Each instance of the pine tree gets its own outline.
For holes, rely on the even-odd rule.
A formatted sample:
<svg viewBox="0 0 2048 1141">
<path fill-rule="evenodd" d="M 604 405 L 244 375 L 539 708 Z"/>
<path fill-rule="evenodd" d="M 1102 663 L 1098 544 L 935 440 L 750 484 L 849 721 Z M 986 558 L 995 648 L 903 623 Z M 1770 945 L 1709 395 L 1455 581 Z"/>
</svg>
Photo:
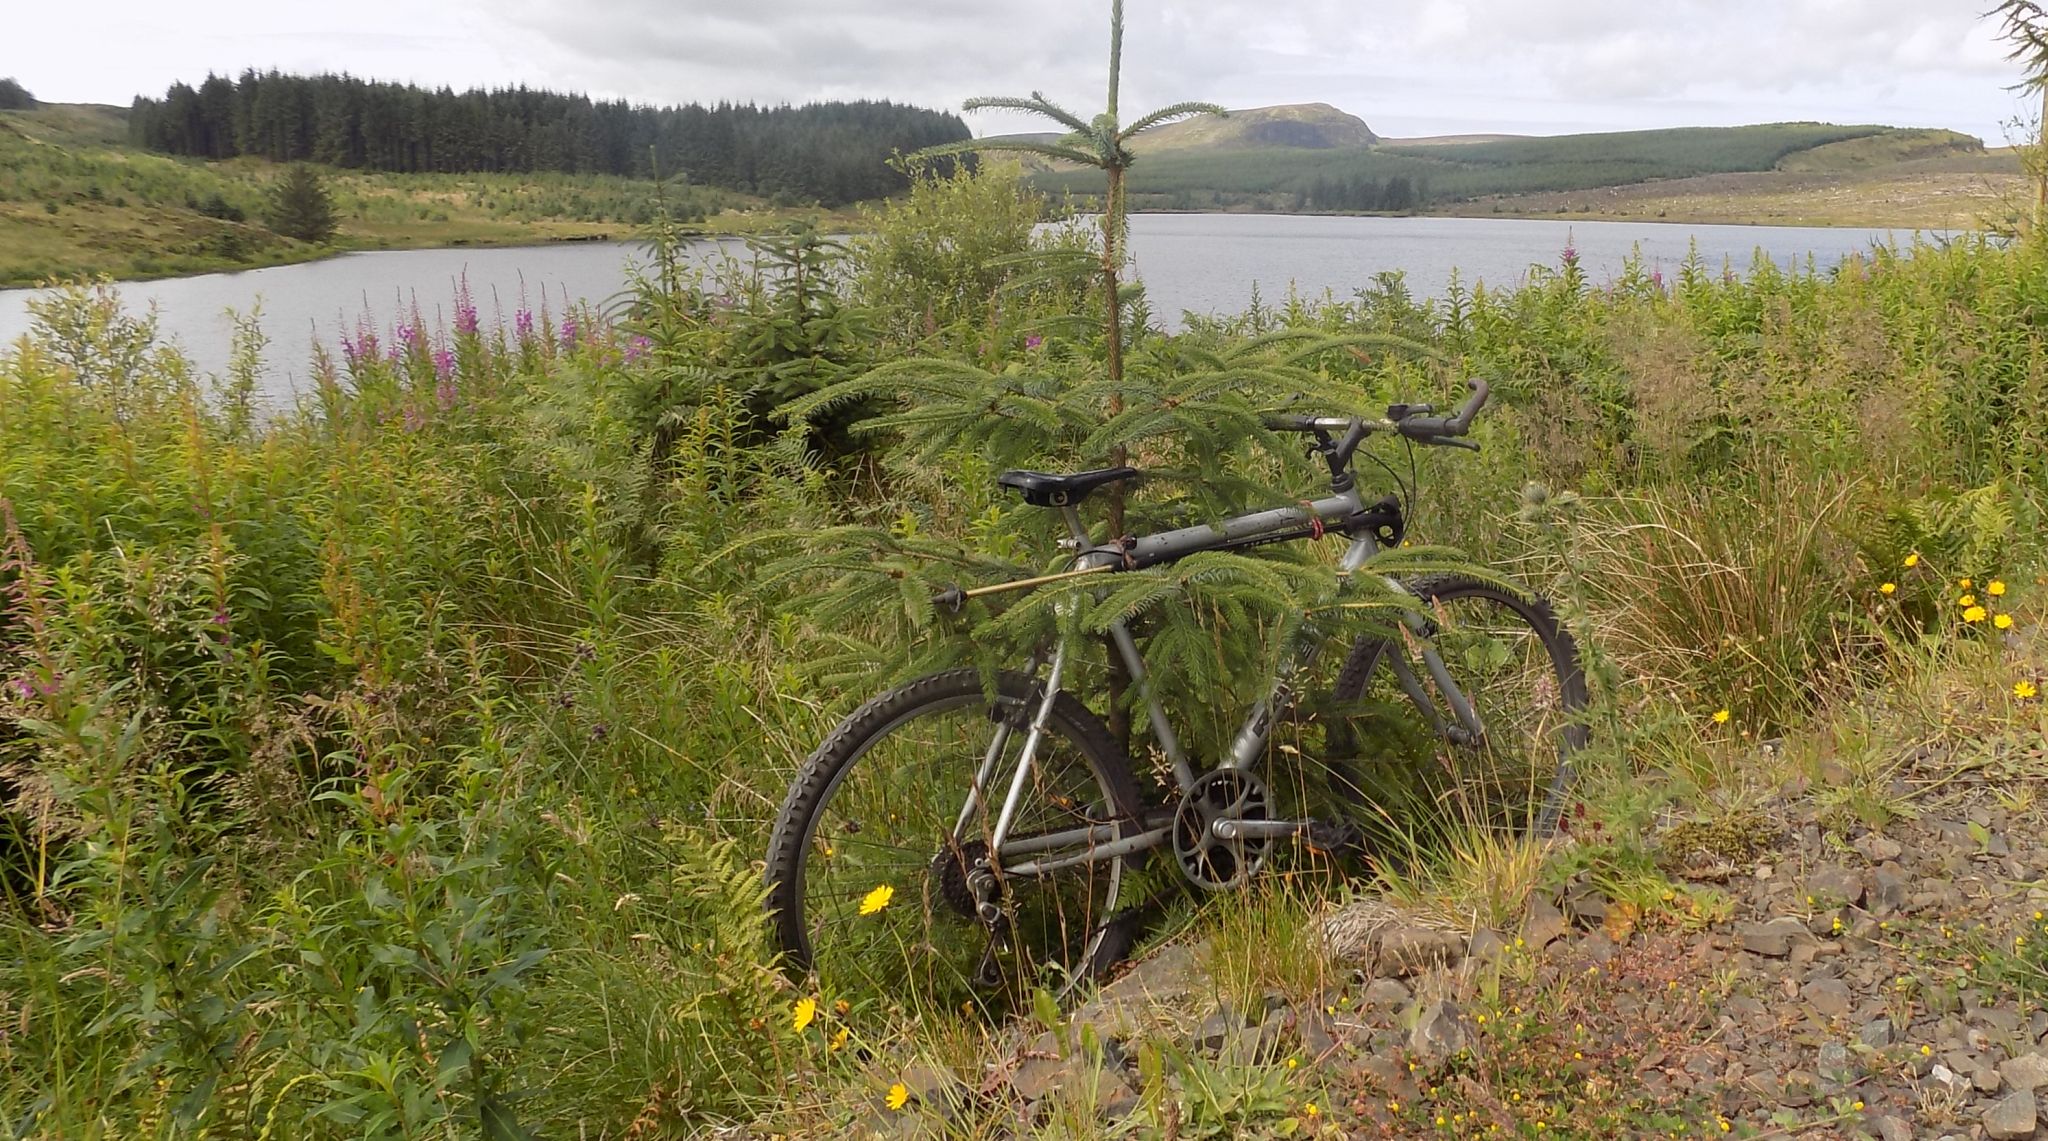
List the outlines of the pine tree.
<svg viewBox="0 0 2048 1141">
<path fill-rule="evenodd" d="M 2022 63 L 2027 77 L 2019 87 L 2039 92 L 2043 99 L 2043 119 L 2039 126 L 2033 155 L 2028 164 L 2035 178 L 2036 192 L 2033 210 L 2033 230 L 2038 233 L 2048 212 L 2048 10 L 2034 0 L 2004 0 L 1986 14 L 2001 21 L 2000 35 L 2013 45 L 2007 60 Z"/>
<path fill-rule="evenodd" d="M 1123 0 L 1112 0 L 1106 110 L 1087 122 L 1034 91 L 1029 97 L 979 97 L 964 103 L 965 111 L 988 109 L 1018 111 L 1044 118 L 1066 129 L 1070 133 L 1052 143 L 1009 139 L 971 140 L 922 151 L 927 156 L 974 151 L 1029 153 L 1101 169 L 1107 176 L 1107 193 L 1101 220 L 1103 246 L 1099 270 L 1104 292 L 1104 326 L 1109 386 L 1107 413 L 1114 418 L 1124 411 L 1123 377 L 1124 309 L 1126 301 L 1119 278 L 1125 259 L 1126 214 L 1125 173 L 1135 158 L 1126 146 L 1133 138 L 1155 128 L 1200 115 L 1227 115 L 1225 109 L 1213 103 L 1183 102 L 1156 110 L 1123 127 L 1118 117 L 1123 29 Z M 1113 488 L 1106 495 L 1112 532 L 1121 534 L 1123 507 L 1121 490 Z M 1127 460 L 1127 449 L 1120 441 L 1111 449 L 1110 464 L 1121 467 Z"/>
<path fill-rule="evenodd" d="M 38 106 L 38 102 L 29 91 L 11 77 L 0 78 L 0 110 L 24 110 L 33 109 Z"/>
<path fill-rule="evenodd" d="M 271 230 L 284 236 L 308 242 L 321 243 L 331 239 L 336 228 L 331 199 L 316 173 L 308 165 L 293 166 L 275 190 L 265 222 Z"/>
</svg>

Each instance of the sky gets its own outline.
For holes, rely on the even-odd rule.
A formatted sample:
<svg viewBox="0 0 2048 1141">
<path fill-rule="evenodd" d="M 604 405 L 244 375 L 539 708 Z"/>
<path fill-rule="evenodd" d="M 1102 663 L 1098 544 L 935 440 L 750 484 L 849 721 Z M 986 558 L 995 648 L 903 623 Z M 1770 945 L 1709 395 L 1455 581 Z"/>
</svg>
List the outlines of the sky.
<svg viewBox="0 0 2048 1141">
<path fill-rule="evenodd" d="M 1169 102 L 1203 99 L 1235 108 L 1318 101 L 1342 107 L 1390 138 L 1485 132 L 1540 134 L 1801 120 L 1956 128 L 2003 146 L 2025 110 L 1995 25 L 1976 14 L 1991 0 L 1128 0 L 1123 117 Z M 13 75 L 44 101 L 115 103 L 246 67 L 323 71 L 457 88 L 521 84 L 649 103 L 887 98 L 955 111 L 966 97 L 1042 92 L 1086 116 L 1102 108 L 1108 0 L 429 0 L 192 0 L 170 5 L 158 0 L 0 0 L 0 76 Z M 968 119 L 980 134 L 1035 128 L 1011 117 L 981 114 Z"/>
</svg>

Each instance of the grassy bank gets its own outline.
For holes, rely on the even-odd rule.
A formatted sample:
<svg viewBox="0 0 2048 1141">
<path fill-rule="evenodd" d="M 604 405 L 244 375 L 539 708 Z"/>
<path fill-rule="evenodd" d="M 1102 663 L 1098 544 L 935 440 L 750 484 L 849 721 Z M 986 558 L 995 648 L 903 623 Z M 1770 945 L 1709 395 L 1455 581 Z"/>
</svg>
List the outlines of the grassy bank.
<svg viewBox="0 0 2048 1141">
<path fill-rule="evenodd" d="M 651 217 L 659 197 L 654 183 L 597 175 L 400 175 L 326 171 L 339 228 L 332 246 L 312 246 L 273 234 L 258 223 L 281 167 L 255 160 L 205 163 L 145 153 L 124 146 L 118 109 L 54 107 L 31 112 L 0 112 L 0 287 L 84 274 L 138 279 L 304 261 L 339 250 L 518 245 L 628 238 Z M 805 220 L 830 229 L 846 225 L 850 214 L 772 206 L 750 197 L 706 188 L 672 186 L 659 189 L 674 217 L 699 233 L 739 235 L 771 231 Z"/>
<path fill-rule="evenodd" d="M 1655 853 L 1674 824 L 1740 838 L 1785 795 L 1814 808 L 1787 826 L 1826 853 L 1894 834 L 1964 772 L 2006 813 L 1955 833 L 1968 861 L 2039 822 L 2048 502 L 2048 352 L 2027 318 L 2048 294 L 2048 255 L 1968 241 L 1852 260 L 1839 274 L 1634 273 L 1595 289 L 1569 261 L 1523 288 L 1421 303 L 1382 284 L 1340 304 L 1260 311 L 1126 344 L 1130 407 L 1104 410 L 1102 338 L 1075 321 L 1094 289 L 1032 235 L 1039 205 L 987 177 L 927 186 L 873 218 L 838 273 L 827 248 L 787 243 L 732 280 L 649 282 L 624 316 L 517 314 L 508 324 L 366 329 L 311 369 L 315 398 L 283 420 L 252 420 L 253 365 L 201 379 L 102 294 L 76 290 L 41 306 L 37 332 L 0 352 L 0 941 L 0 1124 L 31 1138 L 933 1136 L 1603 1136 L 1836 1131 L 1867 1120 L 1855 1093 L 1750 1109 L 1643 1082 L 1671 1055 L 1649 993 L 1772 1002 L 1780 980 L 1668 955 L 1663 937 L 1725 925 L 1736 889 L 1695 886 Z M 1214 517 L 1231 504 L 1289 502 L 1315 487 L 1297 442 L 1257 431 L 1256 409 L 1303 390 L 1347 411 L 1452 395 L 1470 372 L 1497 379 L 1478 454 L 1420 455 L 1414 539 L 1458 548 L 1557 599 L 1593 667 L 1593 727 L 1562 851 L 1418 816 L 1413 840 L 1336 869 L 1292 856 L 1258 893 L 1168 906 L 1148 938 L 1194 949 L 1171 1018 L 1197 1021 L 1220 1001 L 1348 1011 L 1366 999 L 1320 924 L 1333 902 L 1373 901 L 1457 934 L 1514 926 L 1539 893 L 1592 881 L 1626 923 L 1591 921 L 1632 973 L 1513 958 L 1497 973 L 1431 979 L 1474 1016 L 1464 1050 L 1398 1056 L 1369 1048 L 1194 1050 L 1182 1024 L 1125 1038 L 1109 1085 L 1026 1092 L 1043 1025 L 932 1005 L 910 984 L 817 993 L 785 979 L 768 957 L 759 858 L 793 768 L 842 715 L 897 673 L 1031 640 L 1028 612 L 958 630 L 934 619 L 929 589 L 1053 567 L 1052 521 L 991 486 L 1001 467 L 1100 466 L 1110 437 L 1159 474 L 1128 505 L 1135 530 Z M 1219 755 L 1268 636 L 1333 560 L 1302 545 L 1147 583 L 1157 675 L 1191 679 L 1174 705 L 1197 756 Z M 2032 993 L 2007 931 L 1986 927 L 1959 991 L 1897 993 L 1898 1071 L 1936 1049 L 1948 998 Z M 793 438 L 772 413 L 866 377 L 865 400 L 820 406 Z M 916 887 L 863 921 L 907 925 Z M 902 411 L 878 436 L 855 422 Z"/>
</svg>

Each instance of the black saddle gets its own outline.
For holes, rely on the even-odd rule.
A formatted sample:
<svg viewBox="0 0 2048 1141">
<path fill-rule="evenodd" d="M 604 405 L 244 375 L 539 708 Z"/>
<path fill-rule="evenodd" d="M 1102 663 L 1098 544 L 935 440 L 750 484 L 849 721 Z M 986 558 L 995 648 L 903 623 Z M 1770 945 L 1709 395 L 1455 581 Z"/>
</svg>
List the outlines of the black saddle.
<svg viewBox="0 0 2048 1141">
<path fill-rule="evenodd" d="M 1062 507 L 1078 505 L 1095 489 L 1110 484 L 1138 478 L 1141 474 L 1137 469 L 1125 466 L 1064 475 L 1025 471 L 1007 471 L 998 477 L 999 485 L 1019 491 L 1029 505 L 1044 507 Z"/>
</svg>

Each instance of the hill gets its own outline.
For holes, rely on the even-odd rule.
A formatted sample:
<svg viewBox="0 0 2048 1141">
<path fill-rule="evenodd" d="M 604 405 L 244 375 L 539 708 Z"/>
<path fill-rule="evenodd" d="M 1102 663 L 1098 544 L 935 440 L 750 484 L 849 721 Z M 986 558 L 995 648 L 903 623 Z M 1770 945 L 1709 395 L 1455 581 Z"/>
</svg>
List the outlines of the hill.
<svg viewBox="0 0 2048 1141">
<path fill-rule="evenodd" d="M 257 267 L 318 257 L 332 250 L 281 238 L 257 223 L 281 166 L 258 158 L 206 161 L 147 153 L 125 145 L 127 112 L 114 106 L 45 104 L 33 110 L 0 111 L 0 288 L 86 274 L 138 278 Z M 341 226 L 335 246 L 346 249 L 505 245 L 628 237 L 653 216 L 658 190 L 652 181 L 604 175 L 547 173 L 405 174 L 327 169 L 326 178 Z M 775 207 L 758 196 L 700 186 L 666 186 L 660 192 L 673 216 L 708 233 L 745 233 L 808 219 L 829 228 L 843 228 L 850 219 L 812 207 Z"/>
<path fill-rule="evenodd" d="M 1234 110 L 1225 117 L 1205 116 L 1180 122 L 1143 135 L 1132 146 L 1138 154 L 1194 150 L 1227 151 L 1275 148 L 1323 151 L 1371 147 L 1380 140 L 1365 121 L 1328 104 L 1312 103 Z"/>
<path fill-rule="evenodd" d="M 1510 196 L 1566 193 L 1718 176 L 1773 173 L 1808 174 L 1891 171 L 1916 162 L 1983 156 L 1981 141 L 1955 132 L 1902 129 L 1878 125 L 1783 123 L 1729 128 L 1689 128 L 1544 137 L 1474 136 L 1400 141 L 1381 140 L 1374 145 L 1327 148 L 1222 145 L 1214 140 L 1153 151 L 1131 170 L 1133 203 L 1147 209 L 1245 209 L 1324 212 L 1404 212 L 1457 209 Z M 1046 171 L 1035 176 L 1046 189 L 1084 195 L 1100 191 L 1101 179 L 1094 171 Z"/>
</svg>

